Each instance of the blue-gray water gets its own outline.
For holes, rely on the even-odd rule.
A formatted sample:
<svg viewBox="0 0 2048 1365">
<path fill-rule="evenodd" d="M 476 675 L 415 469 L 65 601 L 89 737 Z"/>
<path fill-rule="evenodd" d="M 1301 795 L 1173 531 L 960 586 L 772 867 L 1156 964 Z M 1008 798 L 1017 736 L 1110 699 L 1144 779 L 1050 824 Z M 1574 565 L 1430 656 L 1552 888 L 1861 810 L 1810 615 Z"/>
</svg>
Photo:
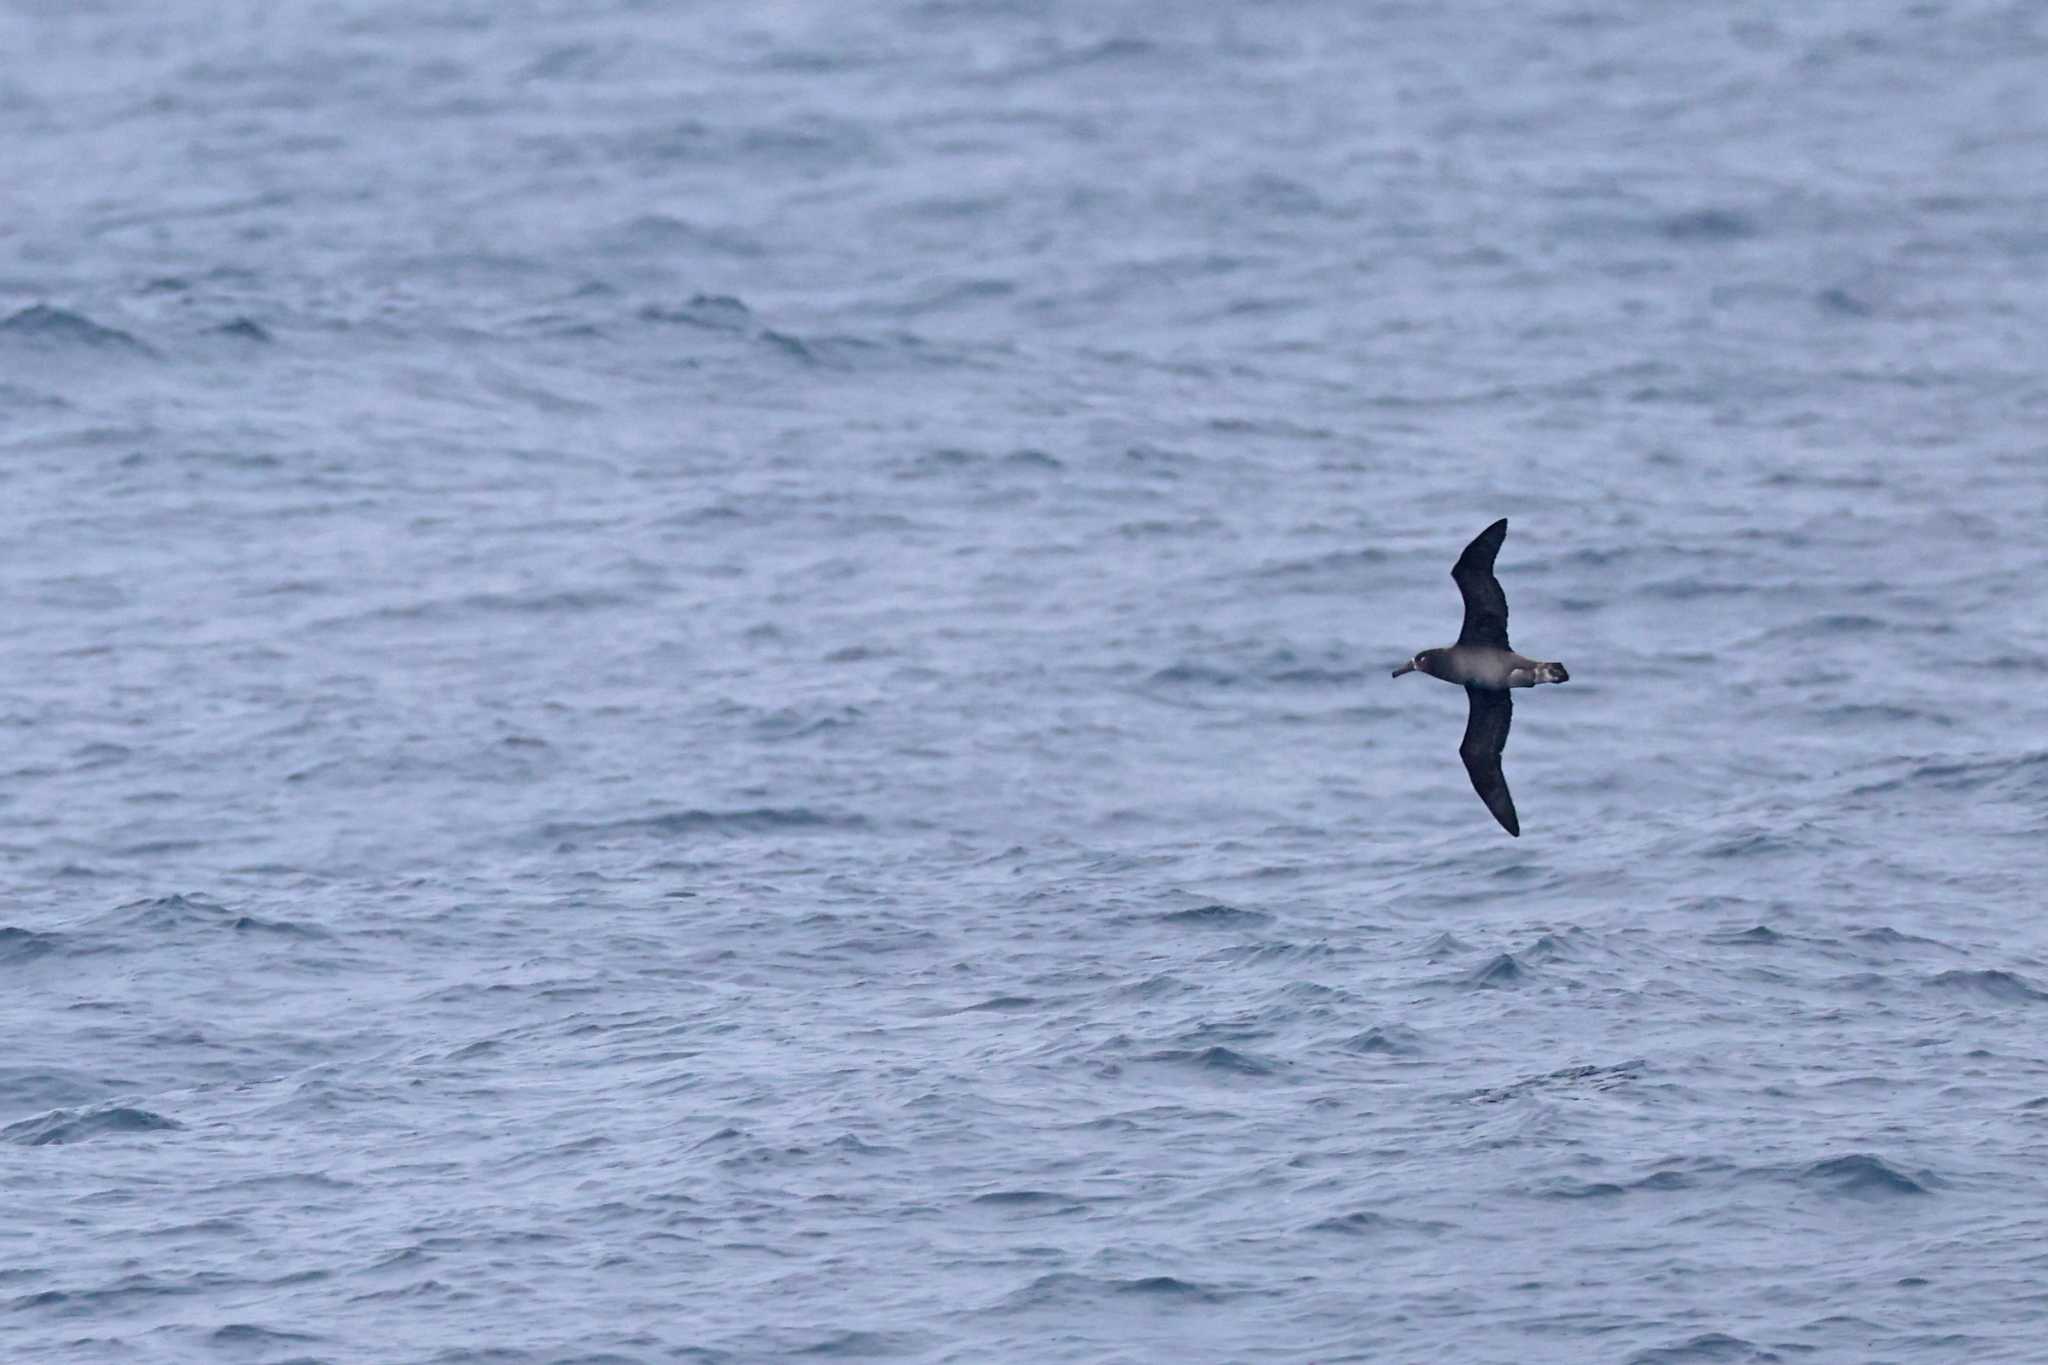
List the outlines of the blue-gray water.
<svg viewBox="0 0 2048 1365">
<path fill-rule="evenodd" d="M 1711 1361 L 2037 1362 L 2048 1355 L 2048 456 L 2048 10 L 2008 4 L 1190 4 L 1033 0 L 712 5 L 189 2 L 13 5 L 0 22 L 0 1358 L 25 1361 Z M 1515 642 L 1574 678 L 1521 696 L 1508 763 L 1525 837 L 1499 832 L 1458 766 L 1459 693 L 1388 669 L 1457 632 L 1450 560 L 1500 515 Z"/>
</svg>

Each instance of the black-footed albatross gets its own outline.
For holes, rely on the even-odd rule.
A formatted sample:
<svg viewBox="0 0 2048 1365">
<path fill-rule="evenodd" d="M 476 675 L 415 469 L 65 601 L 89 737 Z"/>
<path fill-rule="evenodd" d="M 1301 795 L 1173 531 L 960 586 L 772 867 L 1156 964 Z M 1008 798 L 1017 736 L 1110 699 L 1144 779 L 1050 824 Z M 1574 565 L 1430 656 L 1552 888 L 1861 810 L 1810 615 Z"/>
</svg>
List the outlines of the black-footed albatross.
<svg viewBox="0 0 2048 1365">
<path fill-rule="evenodd" d="M 1394 678 L 1415 670 L 1467 688 L 1470 710 L 1460 754 L 1476 791 L 1509 835 L 1519 837 L 1519 821 L 1500 765 L 1512 718 L 1511 688 L 1567 682 L 1570 677 L 1562 663 L 1533 660 L 1512 650 L 1507 639 L 1507 600 L 1494 572 L 1494 561 L 1507 533 L 1505 517 L 1489 526 L 1466 547 L 1451 572 L 1464 601 L 1464 621 L 1456 645 L 1425 650 L 1392 672 Z"/>
</svg>

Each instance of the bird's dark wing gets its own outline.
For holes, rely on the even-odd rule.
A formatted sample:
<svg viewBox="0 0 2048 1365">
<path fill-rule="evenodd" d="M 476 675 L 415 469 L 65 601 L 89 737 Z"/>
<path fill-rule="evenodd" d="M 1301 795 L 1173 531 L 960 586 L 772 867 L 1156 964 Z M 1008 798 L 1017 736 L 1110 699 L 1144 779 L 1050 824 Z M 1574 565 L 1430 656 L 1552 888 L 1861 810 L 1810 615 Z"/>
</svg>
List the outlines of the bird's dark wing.
<svg viewBox="0 0 2048 1365">
<path fill-rule="evenodd" d="M 1453 568 L 1452 575 L 1463 597 L 1464 617 L 1458 644 L 1509 648 L 1507 632 L 1508 610 L 1504 593 L 1494 573 L 1495 559 L 1506 535 L 1507 521 L 1503 518 L 1490 525 L 1467 546 Z"/>
<path fill-rule="evenodd" d="M 1501 759 L 1512 720 L 1512 700 L 1509 691 L 1467 688 L 1470 705 L 1468 724 L 1459 751 L 1475 789 L 1499 822 L 1511 835 L 1519 837 L 1518 819 L 1501 767 Z"/>
</svg>

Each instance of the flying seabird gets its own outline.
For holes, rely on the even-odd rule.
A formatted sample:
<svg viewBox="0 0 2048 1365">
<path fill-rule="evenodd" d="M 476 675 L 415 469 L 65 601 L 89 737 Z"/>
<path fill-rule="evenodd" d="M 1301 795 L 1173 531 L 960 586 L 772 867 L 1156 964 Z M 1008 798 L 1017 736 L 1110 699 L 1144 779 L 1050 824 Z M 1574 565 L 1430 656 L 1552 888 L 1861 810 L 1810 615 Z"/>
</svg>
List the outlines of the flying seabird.
<svg viewBox="0 0 2048 1365">
<path fill-rule="evenodd" d="M 1466 547 L 1451 572 L 1465 603 L 1461 633 L 1454 646 L 1424 650 L 1391 673 L 1394 678 L 1415 670 L 1467 689 L 1470 710 L 1460 754 L 1476 791 L 1509 835 L 1519 837 L 1519 821 L 1500 765 L 1512 718 L 1511 688 L 1567 682 L 1570 676 L 1562 663 L 1532 660 L 1510 649 L 1507 633 L 1508 610 L 1504 593 L 1494 573 L 1494 561 L 1506 535 L 1506 518 L 1491 524 Z"/>
</svg>

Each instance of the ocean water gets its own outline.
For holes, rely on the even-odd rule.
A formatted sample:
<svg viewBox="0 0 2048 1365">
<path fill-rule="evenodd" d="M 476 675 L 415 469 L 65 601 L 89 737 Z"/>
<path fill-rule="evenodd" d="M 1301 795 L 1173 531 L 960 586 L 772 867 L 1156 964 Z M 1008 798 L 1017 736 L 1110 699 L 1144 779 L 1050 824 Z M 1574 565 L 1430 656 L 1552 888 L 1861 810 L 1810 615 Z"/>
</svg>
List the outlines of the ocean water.
<svg viewBox="0 0 2048 1365">
<path fill-rule="evenodd" d="M 1142 0 L 783 0 L 753 5 L 45 0 L 0 12 L 0 1359 L 27 1361 L 2041 1362 L 2048 1351 L 2048 387 L 2048 11 L 2027 4 L 1147 3 Z M 1456 759 L 1464 699 L 1391 666 L 1456 634 L 1455 554 L 1498 516 L 1515 643 L 1573 676 L 1522 696 L 1506 764 L 1525 834 L 1495 828 Z"/>
</svg>

